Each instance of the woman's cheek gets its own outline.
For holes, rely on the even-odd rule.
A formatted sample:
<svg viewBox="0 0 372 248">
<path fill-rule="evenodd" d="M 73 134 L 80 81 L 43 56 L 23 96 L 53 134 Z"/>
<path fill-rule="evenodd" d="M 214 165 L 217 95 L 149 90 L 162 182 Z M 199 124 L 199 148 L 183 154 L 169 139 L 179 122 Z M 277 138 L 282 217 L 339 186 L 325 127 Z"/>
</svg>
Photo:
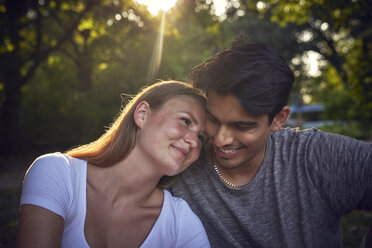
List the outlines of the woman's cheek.
<svg viewBox="0 0 372 248">
<path fill-rule="evenodd" d="M 193 148 L 192 155 L 191 159 L 192 161 L 193 162 L 197 160 L 200 154 L 201 148 L 202 147 L 197 146 L 199 147 Z"/>
</svg>

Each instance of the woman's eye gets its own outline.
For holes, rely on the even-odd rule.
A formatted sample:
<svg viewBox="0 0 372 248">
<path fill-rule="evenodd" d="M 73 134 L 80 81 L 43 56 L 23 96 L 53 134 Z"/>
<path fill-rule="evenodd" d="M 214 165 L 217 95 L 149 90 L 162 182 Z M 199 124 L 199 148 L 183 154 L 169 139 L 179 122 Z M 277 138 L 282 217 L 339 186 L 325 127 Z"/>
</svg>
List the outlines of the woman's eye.
<svg viewBox="0 0 372 248">
<path fill-rule="evenodd" d="M 188 125 L 192 122 L 187 118 L 181 118 L 181 120 L 186 124 Z"/>
</svg>

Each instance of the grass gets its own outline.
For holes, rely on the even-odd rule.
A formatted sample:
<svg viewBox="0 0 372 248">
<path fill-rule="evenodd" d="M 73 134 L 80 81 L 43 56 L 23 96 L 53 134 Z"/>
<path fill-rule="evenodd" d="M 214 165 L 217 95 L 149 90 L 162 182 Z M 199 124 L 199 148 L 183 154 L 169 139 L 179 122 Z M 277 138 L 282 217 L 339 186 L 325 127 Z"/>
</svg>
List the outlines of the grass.
<svg viewBox="0 0 372 248">
<path fill-rule="evenodd" d="M 5 168 L 0 168 L 0 185 L 2 185 L 2 190 L 0 186 L 0 247 L 3 248 L 15 247 L 15 241 L 18 224 L 19 212 L 19 202 L 21 193 L 20 184 L 22 180 L 22 176 L 28 167 L 36 156 L 35 154 L 30 154 L 22 158 L 6 158 L 0 157 L 0 165 L 9 165 Z M 342 218 L 343 242 L 343 248 L 351 248 L 360 247 L 363 237 L 367 232 L 369 228 L 372 228 L 372 212 L 362 211 L 355 211 Z M 9 185 L 4 181 L 15 181 L 19 184 Z M 11 176 L 17 173 L 17 176 Z"/>
<path fill-rule="evenodd" d="M 10 248 L 15 246 L 15 240 L 18 223 L 19 213 L 19 201 L 21 190 L 17 188 L 17 189 L 0 190 L 0 247 L 5 248 Z"/>
<path fill-rule="evenodd" d="M 349 248 L 360 247 L 363 237 L 372 226 L 372 212 L 362 211 L 355 211 L 343 217 L 342 220 L 343 240 L 343 244 L 344 248 Z"/>
<path fill-rule="evenodd" d="M 15 239 L 17 230 L 19 213 L 19 200 L 21 192 L 19 188 L 12 189 L 0 190 L 0 247 L 5 248 L 9 248 L 14 247 L 15 243 Z M 368 228 L 372 227 L 372 212 L 355 211 L 350 214 L 343 217 L 342 220 L 343 236 L 343 240 L 344 248 L 352 248 L 359 247 L 361 243 L 363 236 L 367 232 Z"/>
</svg>

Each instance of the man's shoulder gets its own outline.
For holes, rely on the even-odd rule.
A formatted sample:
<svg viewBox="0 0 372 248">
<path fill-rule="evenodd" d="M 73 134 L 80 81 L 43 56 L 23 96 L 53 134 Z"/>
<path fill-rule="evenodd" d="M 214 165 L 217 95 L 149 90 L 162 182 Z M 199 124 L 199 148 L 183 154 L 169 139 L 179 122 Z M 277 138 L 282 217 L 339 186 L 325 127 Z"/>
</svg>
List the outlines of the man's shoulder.
<svg viewBox="0 0 372 248">
<path fill-rule="evenodd" d="M 290 144 L 297 143 L 301 143 L 307 140 L 309 140 L 313 139 L 317 136 L 318 136 L 320 131 L 317 129 L 313 128 L 304 130 L 300 130 L 299 128 L 283 128 L 279 130 L 271 133 L 269 142 L 272 142 L 274 145 L 277 144 L 283 145 L 287 143 Z"/>
<path fill-rule="evenodd" d="M 302 130 L 299 128 L 295 128 L 285 127 L 287 128 L 282 128 L 277 131 L 272 133 L 272 134 L 277 137 L 294 136 L 298 136 L 296 137 L 303 136 L 310 136 L 315 135 L 323 132 L 316 128 L 311 128 Z M 328 133 L 324 133 L 324 131 L 323 134 L 327 134 Z"/>
<path fill-rule="evenodd" d="M 191 165 L 184 171 L 180 174 L 179 173 L 178 178 L 182 178 L 182 180 L 187 181 L 191 178 L 194 180 L 196 180 L 202 177 L 207 175 L 206 167 L 208 166 L 209 162 L 200 158 Z"/>
<path fill-rule="evenodd" d="M 201 171 L 205 171 L 208 166 L 210 166 L 211 162 L 210 156 L 208 152 L 208 148 L 204 147 L 203 148 L 202 150 L 201 150 L 199 158 L 193 163 L 182 173 L 180 174 L 185 174 L 185 172 L 189 174 L 200 173 Z"/>
<path fill-rule="evenodd" d="M 208 160 L 208 156 L 202 152 L 198 160 L 197 160 L 184 171 L 180 174 L 176 176 L 175 182 L 170 186 L 170 190 L 173 194 L 176 191 L 184 191 L 188 189 L 191 190 L 191 188 L 198 188 L 198 185 L 202 184 L 202 183 L 207 181 L 209 176 L 210 170 L 210 163 Z"/>
</svg>

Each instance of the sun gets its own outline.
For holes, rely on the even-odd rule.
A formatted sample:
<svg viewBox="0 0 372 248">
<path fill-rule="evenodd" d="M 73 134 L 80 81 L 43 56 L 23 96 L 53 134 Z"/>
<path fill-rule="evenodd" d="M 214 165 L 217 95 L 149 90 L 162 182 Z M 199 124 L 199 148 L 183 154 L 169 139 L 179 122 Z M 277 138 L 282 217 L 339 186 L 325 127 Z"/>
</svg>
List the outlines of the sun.
<svg viewBox="0 0 372 248">
<path fill-rule="evenodd" d="M 177 1 L 178 0 L 137 0 L 137 2 L 141 4 L 146 5 L 148 9 L 151 14 L 156 15 L 160 10 L 165 11 L 166 11 L 173 7 Z"/>
</svg>

